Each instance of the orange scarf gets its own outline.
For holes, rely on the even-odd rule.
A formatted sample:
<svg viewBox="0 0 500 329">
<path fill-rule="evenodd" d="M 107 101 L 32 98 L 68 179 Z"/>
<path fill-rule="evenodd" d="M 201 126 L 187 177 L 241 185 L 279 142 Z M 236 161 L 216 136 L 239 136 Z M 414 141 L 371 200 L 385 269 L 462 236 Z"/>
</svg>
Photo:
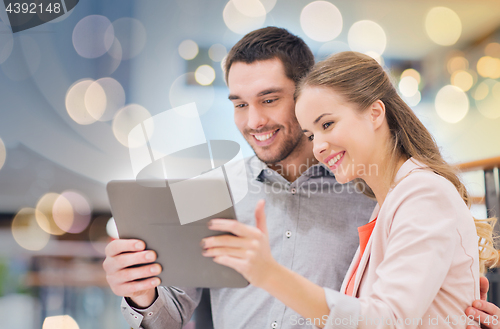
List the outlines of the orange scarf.
<svg viewBox="0 0 500 329">
<path fill-rule="evenodd" d="M 355 278 L 360 261 L 363 255 L 370 237 L 373 231 L 377 218 L 374 219 L 374 220 L 365 225 L 358 227 L 359 238 L 360 242 L 360 253 L 355 270 L 353 272 L 348 282 L 345 293 L 346 295 L 353 296 L 354 284 Z"/>
</svg>

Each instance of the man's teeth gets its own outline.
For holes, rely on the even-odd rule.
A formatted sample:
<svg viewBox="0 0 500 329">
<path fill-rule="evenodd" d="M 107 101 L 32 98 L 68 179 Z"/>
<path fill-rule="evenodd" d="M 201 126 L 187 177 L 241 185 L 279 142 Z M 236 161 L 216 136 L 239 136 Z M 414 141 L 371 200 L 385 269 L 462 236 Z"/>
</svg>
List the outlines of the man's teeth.
<svg viewBox="0 0 500 329">
<path fill-rule="evenodd" d="M 274 131 L 266 135 L 262 135 L 258 136 L 259 135 L 254 135 L 255 138 L 260 141 L 264 141 L 268 139 L 274 135 L 277 131 L 278 130 Z"/>
<path fill-rule="evenodd" d="M 329 165 L 327 166 L 332 166 L 336 164 L 340 159 L 343 155 L 343 153 L 341 153 L 339 154 L 330 160 L 329 160 L 327 164 Z"/>
</svg>

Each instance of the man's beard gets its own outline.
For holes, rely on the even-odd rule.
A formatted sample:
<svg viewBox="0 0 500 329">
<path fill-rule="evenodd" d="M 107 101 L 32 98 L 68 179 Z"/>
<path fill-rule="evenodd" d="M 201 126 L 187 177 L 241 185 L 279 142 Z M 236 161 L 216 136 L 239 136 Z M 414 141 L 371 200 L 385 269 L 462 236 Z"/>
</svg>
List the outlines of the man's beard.
<svg viewBox="0 0 500 329">
<path fill-rule="evenodd" d="M 296 132 L 292 131 L 291 137 L 289 135 L 279 147 L 276 154 L 273 156 L 265 157 L 256 150 L 257 147 L 252 146 L 252 143 L 249 143 L 252 148 L 258 159 L 267 164 L 275 164 L 280 162 L 287 158 L 296 148 L 299 144 L 304 135 L 302 131 L 299 128 Z M 284 127 L 280 125 L 279 129 L 281 133 L 284 133 Z M 250 138 L 254 138 L 253 136 L 247 133 L 247 136 L 250 136 Z M 260 148 L 261 150 L 264 148 Z"/>
</svg>

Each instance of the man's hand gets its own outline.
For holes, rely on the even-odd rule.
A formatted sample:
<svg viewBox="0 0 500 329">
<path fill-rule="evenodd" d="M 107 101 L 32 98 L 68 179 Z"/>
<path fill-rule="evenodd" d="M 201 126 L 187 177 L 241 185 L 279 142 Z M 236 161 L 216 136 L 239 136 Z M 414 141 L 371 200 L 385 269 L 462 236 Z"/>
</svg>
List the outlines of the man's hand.
<svg viewBox="0 0 500 329">
<path fill-rule="evenodd" d="M 500 308 L 494 304 L 486 301 L 487 293 L 489 289 L 489 281 L 484 277 L 480 277 L 480 296 L 481 300 L 477 300 L 473 302 L 472 307 L 468 307 L 466 310 L 466 315 L 473 318 L 480 323 L 483 327 L 491 329 L 500 329 Z M 467 329 L 478 329 L 478 327 L 472 325 L 468 325 Z"/>
<path fill-rule="evenodd" d="M 106 257 L 103 266 L 106 273 L 106 279 L 112 290 L 117 296 L 129 297 L 134 304 L 140 308 L 147 308 L 156 300 L 156 288 L 161 282 L 159 278 L 153 276 L 160 274 L 162 270 L 160 264 L 149 264 L 156 260 L 156 253 L 151 250 L 145 250 L 145 244 L 142 240 L 124 239 L 118 239 L 109 243 L 105 249 Z"/>
<path fill-rule="evenodd" d="M 243 224 L 234 220 L 220 219 L 211 219 L 209 228 L 213 230 L 230 232 L 237 236 L 224 235 L 209 237 L 202 240 L 202 245 L 204 249 L 203 255 L 207 257 L 213 257 L 215 262 L 233 268 L 244 276 L 249 282 L 255 286 L 261 287 L 265 284 L 271 273 L 279 265 L 272 256 L 269 244 L 264 209 L 264 200 L 260 200 L 255 209 L 256 227 Z"/>
</svg>

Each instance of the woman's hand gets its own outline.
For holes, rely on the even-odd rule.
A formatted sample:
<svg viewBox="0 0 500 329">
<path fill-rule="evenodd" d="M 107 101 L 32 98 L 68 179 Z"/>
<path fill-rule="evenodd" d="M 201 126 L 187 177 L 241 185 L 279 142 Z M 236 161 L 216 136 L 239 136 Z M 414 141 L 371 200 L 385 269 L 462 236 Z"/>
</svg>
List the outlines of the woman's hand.
<svg viewBox="0 0 500 329">
<path fill-rule="evenodd" d="M 256 223 L 256 227 L 249 226 L 233 220 L 221 219 L 214 219 L 209 222 L 209 228 L 212 230 L 230 232 L 236 236 L 224 235 L 210 237 L 203 239 L 201 244 L 204 249 L 203 255 L 207 257 L 213 257 L 214 262 L 233 268 L 244 276 L 252 285 L 263 288 L 279 267 L 279 265 L 272 256 L 269 243 L 264 208 L 265 204 L 265 200 L 260 200 L 257 204 L 255 212 Z"/>
<path fill-rule="evenodd" d="M 253 285 L 263 289 L 305 318 L 322 319 L 330 313 L 326 299 L 324 289 L 276 262 L 272 256 L 269 245 L 264 208 L 264 200 L 260 200 L 257 204 L 255 212 L 256 227 L 245 225 L 234 220 L 215 219 L 211 221 L 210 229 L 231 232 L 237 236 L 225 235 L 205 238 L 201 241 L 204 249 L 203 256 L 214 257 L 215 262 L 232 268 L 239 272 Z"/>
<path fill-rule="evenodd" d="M 472 306 L 466 309 L 466 315 L 473 318 L 480 323 L 482 328 L 496 329 L 500 329 L 500 308 L 494 304 L 486 301 L 487 295 L 489 288 L 489 281 L 484 277 L 480 277 L 480 296 L 481 300 L 477 300 L 473 302 Z M 471 325 L 466 328 L 469 329 L 479 329 L 478 327 Z"/>
</svg>

